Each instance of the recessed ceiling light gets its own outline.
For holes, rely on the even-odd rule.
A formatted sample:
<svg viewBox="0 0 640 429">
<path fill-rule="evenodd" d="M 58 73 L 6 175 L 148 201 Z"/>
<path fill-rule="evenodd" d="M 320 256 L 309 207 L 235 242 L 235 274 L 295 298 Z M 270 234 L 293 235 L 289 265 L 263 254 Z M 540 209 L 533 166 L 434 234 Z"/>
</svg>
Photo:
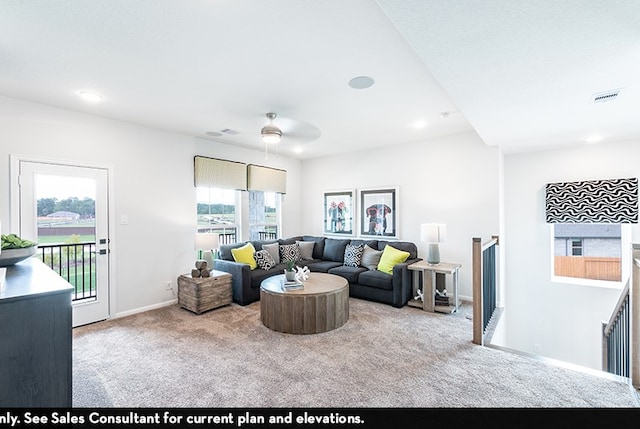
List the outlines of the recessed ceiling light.
<svg viewBox="0 0 640 429">
<path fill-rule="evenodd" d="M 206 132 L 205 134 L 212 137 L 219 137 L 223 135 L 223 134 L 219 132 L 209 131 L 210 132 Z"/>
<path fill-rule="evenodd" d="M 349 86 L 355 89 L 365 89 L 370 87 L 374 84 L 374 80 L 370 77 L 366 76 L 360 76 L 352 78 L 349 82 L 348 81 Z"/>
<path fill-rule="evenodd" d="M 78 91 L 78 95 L 82 97 L 86 102 L 93 103 L 97 103 L 103 100 L 103 96 L 100 94 L 92 91 L 80 90 L 82 91 Z"/>
<path fill-rule="evenodd" d="M 596 143 L 602 140 L 604 136 L 600 135 L 592 135 L 584 138 L 585 142 L 590 143 Z"/>
<path fill-rule="evenodd" d="M 428 125 L 426 121 L 420 120 L 417 121 L 413 123 L 413 127 L 417 129 L 421 129 L 426 127 Z"/>
</svg>

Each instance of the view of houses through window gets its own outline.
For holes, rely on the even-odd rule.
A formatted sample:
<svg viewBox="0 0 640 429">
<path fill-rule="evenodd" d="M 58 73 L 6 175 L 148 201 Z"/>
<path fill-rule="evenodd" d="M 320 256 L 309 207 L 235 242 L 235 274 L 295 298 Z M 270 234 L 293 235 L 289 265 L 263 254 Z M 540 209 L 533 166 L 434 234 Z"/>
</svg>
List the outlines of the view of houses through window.
<svg viewBox="0 0 640 429">
<path fill-rule="evenodd" d="M 280 194 L 273 192 L 251 191 L 246 192 L 234 190 L 197 187 L 197 227 L 199 232 L 215 232 L 219 234 L 221 244 L 234 243 L 238 241 L 249 240 L 274 239 L 278 237 L 278 231 L 280 223 Z"/>
<path fill-rule="evenodd" d="M 554 270 L 554 276 L 595 280 L 614 281 L 622 281 L 622 226 L 618 224 L 588 224 L 584 223 L 570 224 L 553 224 Z"/>
</svg>

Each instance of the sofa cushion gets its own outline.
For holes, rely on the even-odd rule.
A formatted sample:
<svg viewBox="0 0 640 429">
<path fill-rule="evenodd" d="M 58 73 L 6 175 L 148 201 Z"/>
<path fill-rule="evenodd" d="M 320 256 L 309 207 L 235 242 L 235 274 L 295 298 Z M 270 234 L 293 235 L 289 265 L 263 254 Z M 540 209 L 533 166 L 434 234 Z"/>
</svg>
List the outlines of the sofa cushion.
<svg viewBox="0 0 640 429">
<path fill-rule="evenodd" d="M 380 289 L 389 290 L 393 290 L 393 284 L 392 282 L 393 276 L 384 272 L 376 270 L 367 270 L 359 274 L 358 279 L 358 283 L 361 285 L 368 286 Z"/>
<path fill-rule="evenodd" d="M 342 262 L 344 261 L 344 257 L 345 249 L 350 240 L 342 239 L 336 239 L 326 238 L 325 243 L 324 250 L 322 259 L 327 261 Z"/>
<path fill-rule="evenodd" d="M 251 288 L 255 289 L 259 289 L 263 280 L 272 276 L 280 274 L 283 274 L 285 265 L 279 264 L 268 270 L 263 270 L 259 268 L 251 271 L 250 270 Z"/>
<path fill-rule="evenodd" d="M 313 259 L 322 259 L 324 250 L 325 241 L 325 237 L 317 236 L 313 236 L 305 235 L 303 237 L 303 241 L 312 241 L 315 243 L 313 251 Z"/>
<path fill-rule="evenodd" d="M 315 246 L 315 242 L 313 241 L 295 241 L 298 246 L 301 259 L 307 260 L 311 260 L 314 259 L 313 256 L 313 251 Z"/>
<path fill-rule="evenodd" d="M 332 268 L 343 266 L 343 262 L 325 261 L 319 260 L 321 261 L 307 263 L 306 265 L 311 272 L 322 272 L 326 273 Z"/>
<path fill-rule="evenodd" d="M 338 275 L 344 278 L 350 283 L 358 283 L 358 279 L 360 274 L 367 271 L 366 268 L 349 266 L 342 265 L 342 266 L 335 267 L 328 270 L 328 273 L 331 274 Z"/>
<path fill-rule="evenodd" d="M 247 243 L 245 242 L 237 242 L 239 243 L 226 244 L 220 245 L 219 250 L 220 258 L 226 260 L 230 261 L 234 261 L 233 255 L 231 251 L 233 249 L 239 248 L 245 245 Z"/>
<path fill-rule="evenodd" d="M 237 248 L 231 249 L 231 252 L 235 261 L 241 263 L 245 263 L 249 265 L 251 270 L 253 270 L 257 267 L 257 263 L 254 256 L 255 254 L 255 249 L 251 243 L 247 242 L 246 244 L 242 246 Z"/>
<path fill-rule="evenodd" d="M 278 243 L 281 245 L 294 244 L 297 242 L 295 241 L 300 241 L 303 239 L 302 236 L 294 236 L 296 237 L 292 237 L 284 239 L 278 239 Z"/>
<path fill-rule="evenodd" d="M 409 252 L 409 256 L 408 259 L 417 259 L 417 247 L 414 242 L 398 241 L 378 241 L 378 245 L 377 250 L 383 250 L 388 245 L 389 245 L 399 250 Z"/>
<path fill-rule="evenodd" d="M 360 266 L 364 247 L 363 245 L 358 245 L 348 244 L 345 249 L 344 260 L 344 265 L 347 266 L 356 267 Z"/>
<path fill-rule="evenodd" d="M 275 266 L 276 264 L 270 253 L 266 250 L 263 249 L 256 252 L 255 255 L 256 262 L 258 267 L 264 270 L 269 270 Z"/>
<path fill-rule="evenodd" d="M 291 244 L 287 244 L 283 245 L 281 244 L 279 248 L 280 258 L 280 263 L 285 263 L 289 261 L 297 262 L 301 259 L 299 246 L 295 243 Z"/>
<path fill-rule="evenodd" d="M 361 260 L 361 266 L 362 266 L 370 270 L 376 270 L 378 266 L 382 252 L 383 251 L 376 250 L 368 245 L 364 245 L 363 252 Z"/>
<path fill-rule="evenodd" d="M 276 264 L 280 264 L 280 253 L 279 246 L 280 246 L 278 242 L 274 242 L 274 243 L 267 244 L 263 244 L 262 247 L 263 250 L 267 250 L 270 254 Z"/>
<path fill-rule="evenodd" d="M 394 266 L 407 260 L 411 253 L 399 250 L 392 246 L 388 245 L 384 248 L 381 256 L 380 261 L 378 265 L 378 270 L 391 275 L 393 272 L 393 268 Z"/>
</svg>

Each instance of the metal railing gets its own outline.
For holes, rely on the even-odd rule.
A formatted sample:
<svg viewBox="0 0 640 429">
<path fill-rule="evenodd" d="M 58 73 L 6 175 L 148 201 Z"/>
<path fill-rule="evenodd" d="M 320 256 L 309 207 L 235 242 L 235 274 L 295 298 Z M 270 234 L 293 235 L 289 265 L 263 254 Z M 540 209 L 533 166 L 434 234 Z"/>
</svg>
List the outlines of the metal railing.
<svg viewBox="0 0 640 429">
<path fill-rule="evenodd" d="M 636 389 L 640 389 L 640 335 L 640 318 L 637 310 L 640 306 L 640 245 L 634 243 L 632 253 L 632 265 L 631 278 L 626 284 L 608 321 L 602 323 L 602 369 L 607 372 L 627 378 Z"/>
<path fill-rule="evenodd" d="M 498 236 L 493 236 L 491 240 L 482 245 L 481 238 L 473 238 L 472 251 L 473 283 L 473 343 L 483 345 L 484 343 L 484 335 L 496 309 L 497 299 L 497 262 L 496 249 L 499 244 Z"/>
<path fill-rule="evenodd" d="M 630 343 L 631 318 L 630 304 L 629 283 L 628 281 L 608 322 L 603 322 L 602 330 L 603 348 L 602 366 L 604 371 L 625 377 L 630 377 L 630 360 L 631 356 Z"/>
<path fill-rule="evenodd" d="M 83 300 L 96 299 L 97 295 L 96 288 L 96 268 L 95 266 L 96 242 L 81 242 L 83 243 L 39 245 L 37 255 L 43 263 L 44 263 L 66 280 L 75 288 L 72 294 L 72 301 L 79 301 Z"/>
</svg>

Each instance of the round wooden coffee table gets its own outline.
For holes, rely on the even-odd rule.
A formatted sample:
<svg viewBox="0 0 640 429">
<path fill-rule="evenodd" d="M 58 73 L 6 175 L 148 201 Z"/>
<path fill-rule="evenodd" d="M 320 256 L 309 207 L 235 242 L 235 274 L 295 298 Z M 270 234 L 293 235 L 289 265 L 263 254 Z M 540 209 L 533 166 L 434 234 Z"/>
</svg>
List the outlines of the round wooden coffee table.
<svg viewBox="0 0 640 429">
<path fill-rule="evenodd" d="M 261 283 L 260 298 L 261 320 L 266 327 L 276 331 L 294 334 L 311 334 L 325 332 L 335 329 L 343 325 L 349 318 L 349 289 L 347 280 L 340 276 L 323 273 L 310 273 L 302 289 L 288 290 L 283 290 L 284 275 L 277 275 L 266 279 Z"/>
</svg>

